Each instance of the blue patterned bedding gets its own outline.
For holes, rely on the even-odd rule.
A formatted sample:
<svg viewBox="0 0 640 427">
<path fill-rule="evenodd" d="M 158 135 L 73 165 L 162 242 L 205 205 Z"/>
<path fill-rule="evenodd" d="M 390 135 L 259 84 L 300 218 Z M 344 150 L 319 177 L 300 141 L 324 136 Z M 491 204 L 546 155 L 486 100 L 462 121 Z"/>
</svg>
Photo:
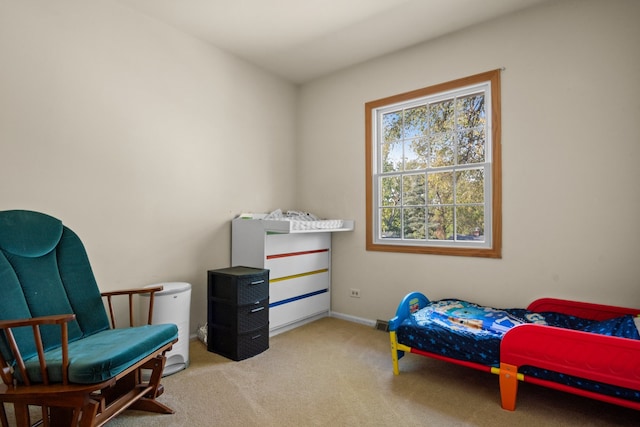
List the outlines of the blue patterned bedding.
<svg viewBox="0 0 640 427">
<path fill-rule="evenodd" d="M 537 313 L 518 308 L 502 309 L 481 306 L 465 301 L 454 299 L 447 299 L 438 301 L 432 301 L 425 307 L 407 317 L 396 330 L 397 341 L 413 348 L 459 360 L 495 367 L 499 366 L 500 339 L 510 328 L 523 323 L 534 323 L 613 336 L 640 340 L 640 335 L 633 316 L 627 315 L 604 321 L 595 321 L 552 312 Z M 548 371 L 526 367 L 521 371 L 526 375 L 530 375 L 633 400 L 640 401 L 640 391 L 612 387 Z"/>
</svg>

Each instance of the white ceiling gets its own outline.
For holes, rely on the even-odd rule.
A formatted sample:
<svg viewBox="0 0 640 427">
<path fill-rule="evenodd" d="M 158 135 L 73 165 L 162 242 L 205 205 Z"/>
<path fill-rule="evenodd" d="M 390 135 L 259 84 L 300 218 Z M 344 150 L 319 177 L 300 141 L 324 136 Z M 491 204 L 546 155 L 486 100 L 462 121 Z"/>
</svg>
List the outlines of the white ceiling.
<svg viewBox="0 0 640 427">
<path fill-rule="evenodd" d="M 550 0 L 117 0 L 136 10 L 170 25 L 297 83 L 302 83 L 331 72 L 485 21 Z"/>
</svg>

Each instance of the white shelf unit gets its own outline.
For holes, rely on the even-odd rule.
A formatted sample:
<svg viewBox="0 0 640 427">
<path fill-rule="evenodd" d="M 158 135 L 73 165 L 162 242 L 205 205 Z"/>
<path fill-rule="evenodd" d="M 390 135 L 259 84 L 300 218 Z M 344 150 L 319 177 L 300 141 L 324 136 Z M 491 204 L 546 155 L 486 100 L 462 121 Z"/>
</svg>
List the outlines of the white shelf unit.
<svg viewBox="0 0 640 427">
<path fill-rule="evenodd" d="M 320 317 L 326 316 L 330 313 L 331 273 L 331 232 L 352 231 L 354 227 L 354 220 L 344 220 L 342 228 L 300 230 L 294 229 L 289 221 L 256 219 L 264 216 L 258 213 L 253 219 L 237 218 L 232 221 L 232 266 L 242 266 L 269 269 L 269 327 L 270 335 L 285 331 Z"/>
</svg>

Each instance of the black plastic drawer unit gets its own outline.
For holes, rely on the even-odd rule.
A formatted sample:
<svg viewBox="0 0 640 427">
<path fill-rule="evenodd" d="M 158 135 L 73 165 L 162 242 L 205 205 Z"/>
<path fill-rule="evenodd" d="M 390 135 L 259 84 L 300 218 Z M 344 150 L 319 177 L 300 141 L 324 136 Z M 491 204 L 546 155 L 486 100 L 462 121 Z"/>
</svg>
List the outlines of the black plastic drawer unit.
<svg viewBox="0 0 640 427">
<path fill-rule="evenodd" d="M 268 349 L 269 345 L 269 270 L 246 267 L 231 267 L 229 268 L 208 271 L 208 350 L 220 354 L 233 360 L 242 360 L 256 355 Z"/>
</svg>

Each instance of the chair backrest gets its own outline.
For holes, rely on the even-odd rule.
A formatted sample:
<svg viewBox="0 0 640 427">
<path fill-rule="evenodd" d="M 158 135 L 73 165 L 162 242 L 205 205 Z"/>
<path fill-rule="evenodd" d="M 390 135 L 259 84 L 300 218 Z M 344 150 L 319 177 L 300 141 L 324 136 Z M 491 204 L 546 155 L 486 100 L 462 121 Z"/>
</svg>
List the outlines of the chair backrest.
<svg viewBox="0 0 640 427">
<path fill-rule="evenodd" d="M 76 314 L 76 320 L 68 325 L 69 341 L 73 341 L 106 329 L 110 328 L 104 305 L 83 244 L 75 233 L 63 225 L 60 220 L 38 212 L 20 210 L 0 211 L 0 320 L 23 319 L 41 316 L 72 313 Z M 37 354 L 31 331 L 19 327 L 14 333 L 24 360 Z M 45 350 L 60 346 L 59 326 L 50 325 L 40 328 Z M 4 336 L 0 341 L 0 348 L 6 360 L 12 360 Z"/>
</svg>

